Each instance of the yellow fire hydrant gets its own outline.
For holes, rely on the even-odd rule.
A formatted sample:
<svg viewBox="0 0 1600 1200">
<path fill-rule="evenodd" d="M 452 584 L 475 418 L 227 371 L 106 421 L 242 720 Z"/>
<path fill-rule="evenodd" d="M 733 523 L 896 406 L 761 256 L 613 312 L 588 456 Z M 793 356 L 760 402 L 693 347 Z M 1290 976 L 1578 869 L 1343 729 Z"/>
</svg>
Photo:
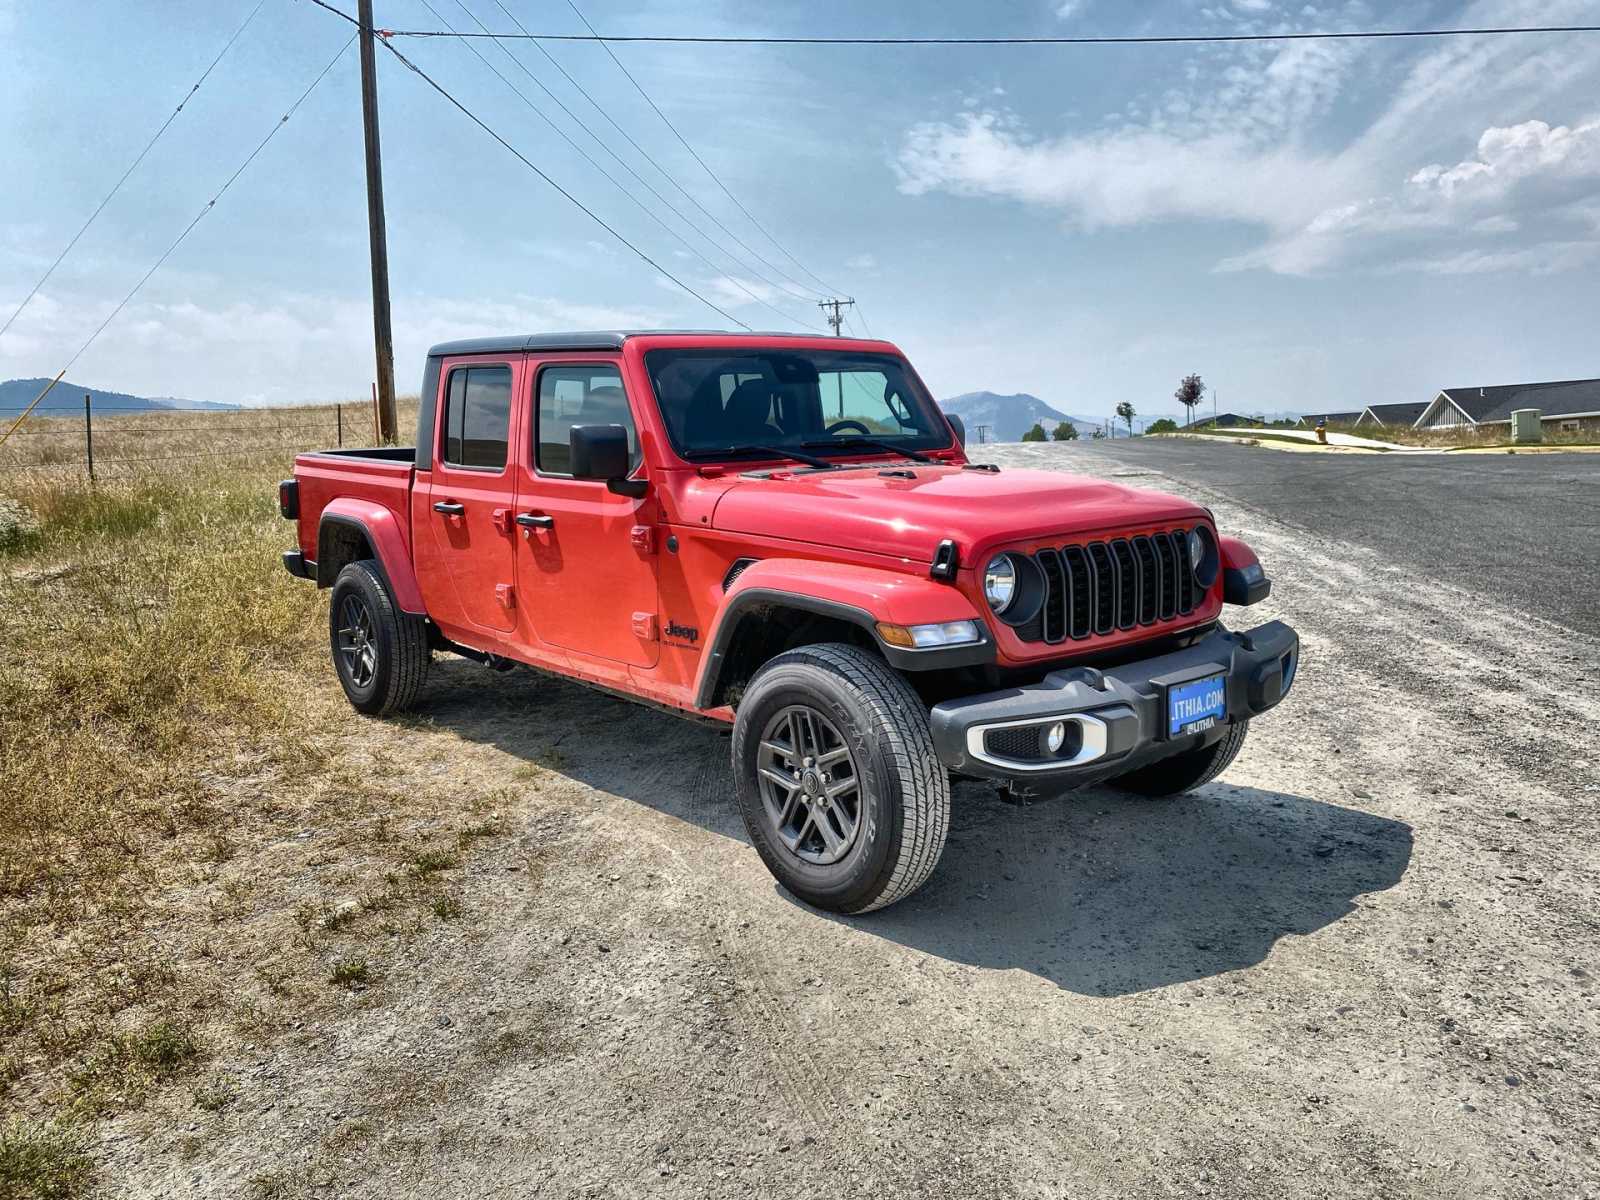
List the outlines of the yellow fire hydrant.
<svg viewBox="0 0 1600 1200">
<path fill-rule="evenodd" d="M 1315 427 L 1316 438 L 1319 444 L 1327 444 L 1326 428 L 1324 419 L 1319 419 Z"/>
</svg>

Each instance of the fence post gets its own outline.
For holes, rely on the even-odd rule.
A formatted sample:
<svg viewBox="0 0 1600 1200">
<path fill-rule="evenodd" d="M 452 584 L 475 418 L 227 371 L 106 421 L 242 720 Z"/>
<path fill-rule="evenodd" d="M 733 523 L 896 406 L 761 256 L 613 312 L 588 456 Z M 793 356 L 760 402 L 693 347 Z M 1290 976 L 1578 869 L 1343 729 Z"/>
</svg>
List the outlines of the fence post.
<svg viewBox="0 0 1600 1200">
<path fill-rule="evenodd" d="M 95 476 L 92 433 L 92 403 L 90 394 L 85 392 L 84 402 L 86 452 L 88 476 L 91 483 L 95 483 Z"/>
<path fill-rule="evenodd" d="M 336 409 L 337 441 L 338 447 L 342 448 L 343 441 L 342 426 L 342 404 L 336 404 Z"/>
</svg>

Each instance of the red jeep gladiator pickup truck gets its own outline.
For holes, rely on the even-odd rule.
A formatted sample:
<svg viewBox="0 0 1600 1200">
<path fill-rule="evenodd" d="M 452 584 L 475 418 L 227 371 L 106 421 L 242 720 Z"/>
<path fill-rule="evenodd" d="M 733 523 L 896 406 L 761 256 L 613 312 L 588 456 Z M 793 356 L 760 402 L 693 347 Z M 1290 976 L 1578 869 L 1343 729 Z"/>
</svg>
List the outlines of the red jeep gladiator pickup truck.
<svg viewBox="0 0 1600 1200">
<path fill-rule="evenodd" d="M 968 461 L 960 419 L 943 414 L 899 350 L 883 340 L 716 333 L 580 333 L 466 340 L 433 347 L 426 360 L 415 448 L 302 453 L 278 495 L 283 516 L 298 521 L 298 547 L 283 556 L 289 573 L 329 589 L 332 662 L 349 701 L 364 714 L 396 712 L 415 701 L 436 651 L 497 665 L 526 664 L 696 717 L 730 725 L 739 806 L 753 845 L 792 894 L 827 910 L 862 913 L 904 898 L 928 879 L 947 838 L 951 774 L 991 778 L 1026 794 L 1104 782 L 1148 796 L 1178 795 L 1213 778 L 1239 753 L 1250 720 L 1280 702 L 1296 674 L 1298 636 L 1281 621 L 1234 633 L 1221 624 L 1222 605 L 1257 603 L 1271 586 L 1250 548 L 1217 532 L 1209 510 L 1179 498 L 1063 473 L 1002 469 Z"/>
</svg>

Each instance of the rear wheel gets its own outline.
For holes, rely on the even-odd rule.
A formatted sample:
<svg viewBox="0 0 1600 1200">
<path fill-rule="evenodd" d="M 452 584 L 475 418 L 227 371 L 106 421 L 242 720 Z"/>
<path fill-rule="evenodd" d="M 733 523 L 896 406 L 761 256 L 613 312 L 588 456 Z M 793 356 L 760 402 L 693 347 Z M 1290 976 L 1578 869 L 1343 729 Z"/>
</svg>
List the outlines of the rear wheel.
<svg viewBox="0 0 1600 1200">
<path fill-rule="evenodd" d="M 1112 786 L 1149 797 L 1165 797 L 1178 795 L 1193 790 L 1212 780 L 1230 765 L 1241 749 L 1248 731 L 1248 721 L 1240 721 L 1228 726 L 1222 738 L 1211 744 L 1175 755 L 1111 780 Z"/>
<path fill-rule="evenodd" d="M 935 755 L 924 705 L 904 680 L 872 653 L 840 643 L 801 647 L 772 659 L 751 681 L 740 704 L 732 743 L 741 813 L 750 838 L 773 875 L 793 894 L 820 908 L 849 914 L 882 908 L 910 894 L 928 878 L 941 855 L 948 827 L 950 800 L 948 775 Z"/>
<path fill-rule="evenodd" d="M 425 621 L 396 607 L 375 560 L 362 560 L 345 565 L 333 585 L 330 607 L 330 644 L 336 673 L 349 701 L 359 711 L 375 716 L 403 710 L 413 703 L 427 676 L 431 660 Z"/>
</svg>

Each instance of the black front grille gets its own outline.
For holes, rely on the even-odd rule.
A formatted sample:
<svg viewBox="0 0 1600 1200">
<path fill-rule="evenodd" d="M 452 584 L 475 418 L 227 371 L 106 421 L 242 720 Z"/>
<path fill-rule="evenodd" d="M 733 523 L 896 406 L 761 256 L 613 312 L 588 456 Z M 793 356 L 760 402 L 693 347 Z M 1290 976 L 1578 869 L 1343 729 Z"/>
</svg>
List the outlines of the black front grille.
<svg viewBox="0 0 1600 1200">
<path fill-rule="evenodd" d="M 1038 615 L 1015 629 L 1022 641 L 1056 644 L 1069 638 L 1077 640 L 1171 620 L 1192 613 L 1204 596 L 1189 559 L 1186 528 L 1039 550 L 1033 556 L 1043 575 L 1046 593 Z"/>
</svg>

